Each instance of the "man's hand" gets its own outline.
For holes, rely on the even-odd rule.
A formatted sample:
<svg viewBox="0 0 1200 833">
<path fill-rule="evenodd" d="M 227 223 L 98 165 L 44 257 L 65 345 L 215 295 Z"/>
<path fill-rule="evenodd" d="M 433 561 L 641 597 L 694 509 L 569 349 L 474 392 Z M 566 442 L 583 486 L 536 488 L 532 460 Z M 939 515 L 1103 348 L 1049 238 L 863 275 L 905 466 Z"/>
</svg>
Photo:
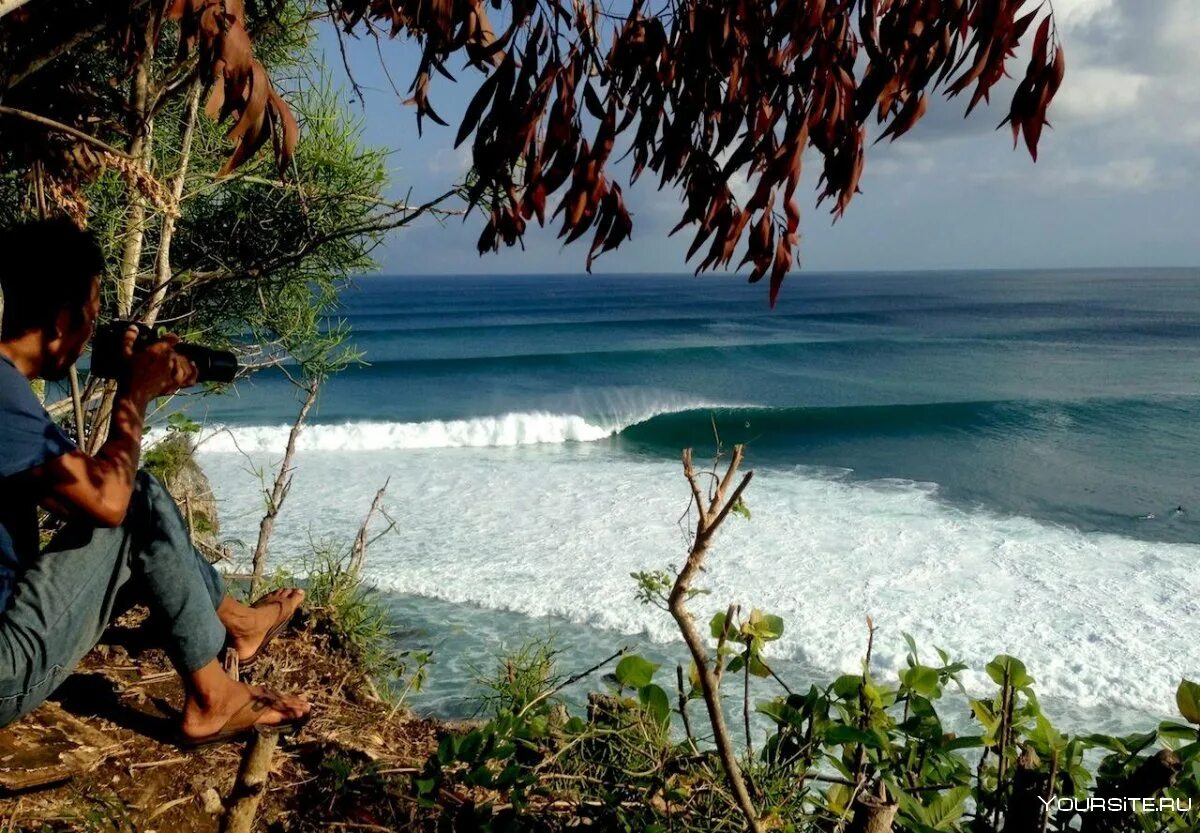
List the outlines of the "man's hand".
<svg viewBox="0 0 1200 833">
<path fill-rule="evenodd" d="M 170 394 L 196 383 L 199 371 L 192 362 L 174 351 L 174 347 L 180 340 L 176 334 L 166 334 L 158 341 L 139 350 L 134 350 L 138 333 L 136 328 L 130 327 L 125 335 L 124 354 L 128 369 L 123 386 L 130 396 L 147 403 L 157 397 Z"/>
<path fill-rule="evenodd" d="M 198 371 L 192 362 L 174 351 L 179 336 L 168 335 L 141 349 L 135 349 L 138 329 L 131 327 L 124 337 L 125 372 L 113 404 L 113 411 L 107 440 L 93 457 L 79 451 L 69 452 L 29 472 L 31 486 L 39 492 L 42 505 L 62 518 L 86 517 L 99 526 L 116 526 L 124 519 L 135 484 L 146 405 L 155 398 L 173 393 L 196 382 Z"/>
</svg>

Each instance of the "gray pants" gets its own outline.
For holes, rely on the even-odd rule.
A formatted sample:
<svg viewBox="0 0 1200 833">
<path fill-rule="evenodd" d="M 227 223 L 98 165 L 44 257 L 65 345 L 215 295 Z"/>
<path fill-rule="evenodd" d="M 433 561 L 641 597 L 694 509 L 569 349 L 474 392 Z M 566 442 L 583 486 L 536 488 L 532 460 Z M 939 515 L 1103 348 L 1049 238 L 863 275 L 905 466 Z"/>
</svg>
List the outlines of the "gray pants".
<svg viewBox="0 0 1200 833">
<path fill-rule="evenodd" d="M 98 528 L 85 524 L 70 524 L 58 534 L 32 566 L 17 580 L 10 608 L 0 615 L 0 727 L 37 708 L 72 672 L 83 656 L 95 646 L 110 621 L 136 602 L 147 604 L 165 649 L 181 673 L 194 672 L 218 656 L 227 634 L 215 612 L 225 595 L 221 577 L 193 546 L 177 506 L 163 485 L 146 472 L 139 472 L 130 506 L 124 522 L 116 528 Z"/>
</svg>

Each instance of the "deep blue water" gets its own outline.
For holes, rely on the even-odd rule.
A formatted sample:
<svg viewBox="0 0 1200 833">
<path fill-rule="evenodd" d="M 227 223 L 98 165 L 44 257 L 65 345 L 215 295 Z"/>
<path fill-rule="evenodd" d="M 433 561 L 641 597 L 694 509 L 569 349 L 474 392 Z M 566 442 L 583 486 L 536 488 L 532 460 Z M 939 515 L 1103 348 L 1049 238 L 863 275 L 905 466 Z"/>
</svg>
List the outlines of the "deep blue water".
<svg viewBox="0 0 1200 833">
<path fill-rule="evenodd" d="M 857 479 L 895 478 L 936 484 L 945 501 L 1147 540 L 1200 542 L 1200 420 L 1200 273 L 1196 270 L 1081 270 L 1077 271 L 878 274 L 802 274 L 789 279 L 776 310 L 768 309 L 765 290 L 732 277 L 586 276 L 363 278 L 345 298 L 344 316 L 369 364 L 348 370 L 327 384 L 313 420 L 320 424 L 473 420 L 486 436 L 486 421 L 507 414 L 573 415 L 619 431 L 598 443 L 630 455 L 675 458 L 683 445 L 712 446 L 713 422 L 724 443 L 747 442 L 749 465 L 765 469 L 803 465 L 846 469 Z M 296 407 L 295 390 L 278 376 L 263 375 L 239 386 L 239 396 L 205 400 L 209 421 L 240 426 L 277 426 L 292 420 Z"/>
</svg>

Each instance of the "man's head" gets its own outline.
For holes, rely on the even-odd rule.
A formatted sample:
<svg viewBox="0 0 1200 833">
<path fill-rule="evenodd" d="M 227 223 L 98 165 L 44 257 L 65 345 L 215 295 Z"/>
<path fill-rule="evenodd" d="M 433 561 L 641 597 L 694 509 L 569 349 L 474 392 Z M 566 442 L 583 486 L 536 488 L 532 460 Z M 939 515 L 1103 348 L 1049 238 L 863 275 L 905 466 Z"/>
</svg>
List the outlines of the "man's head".
<svg viewBox="0 0 1200 833">
<path fill-rule="evenodd" d="M 103 254 L 93 235 L 78 228 L 67 219 L 25 222 L 0 233 L 0 290 L 3 294 L 3 316 L 0 322 L 0 338 L 7 341 L 31 337 L 38 337 L 41 348 L 41 377 L 51 380 L 62 378 L 82 353 L 91 337 L 99 308 L 99 280 L 104 268 Z"/>
</svg>

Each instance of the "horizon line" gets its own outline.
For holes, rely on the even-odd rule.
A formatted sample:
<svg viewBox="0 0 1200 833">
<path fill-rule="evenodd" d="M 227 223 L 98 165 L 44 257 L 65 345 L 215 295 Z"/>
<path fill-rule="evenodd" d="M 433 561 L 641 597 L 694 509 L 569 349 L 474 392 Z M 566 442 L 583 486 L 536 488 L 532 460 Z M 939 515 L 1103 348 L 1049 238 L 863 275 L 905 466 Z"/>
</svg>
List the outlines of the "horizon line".
<svg viewBox="0 0 1200 833">
<path fill-rule="evenodd" d="M 954 267 L 887 269 L 812 269 L 789 273 L 788 277 L 802 277 L 806 275 L 900 275 L 956 273 L 1009 273 L 1097 271 L 1110 272 L 1126 270 L 1173 271 L 1200 270 L 1200 264 L 1174 264 L 1170 265 L 1137 265 L 992 267 Z M 397 272 L 380 270 L 356 274 L 354 278 L 392 277 L 405 278 L 445 277 L 454 278 L 491 277 L 499 278 L 510 277 L 664 277 L 706 279 L 745 277 L 731 272 L 711 272 L 699 274 L 688 271 L 671 272 L 665 271 L 631 271 L 591 272 L 536 271 L 468 272 L 447 271 L 433 272 Z"/>
</svg>

